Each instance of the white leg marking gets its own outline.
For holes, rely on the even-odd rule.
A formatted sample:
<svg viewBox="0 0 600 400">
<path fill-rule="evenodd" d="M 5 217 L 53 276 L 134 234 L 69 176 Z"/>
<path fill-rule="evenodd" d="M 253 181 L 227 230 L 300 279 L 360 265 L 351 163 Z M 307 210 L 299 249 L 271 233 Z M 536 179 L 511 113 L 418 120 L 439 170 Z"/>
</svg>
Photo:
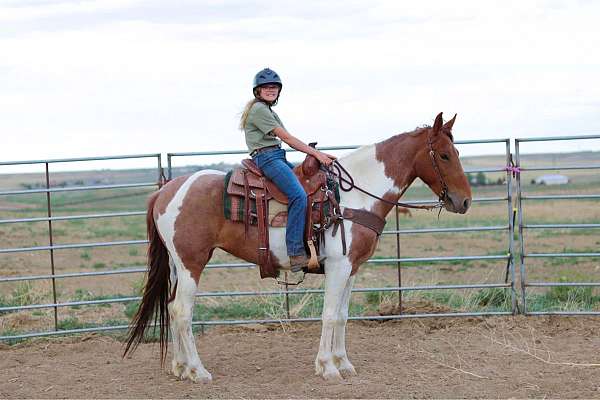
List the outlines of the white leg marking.
<svg viewBox="0 0 600 400">
<path fill-rule="evenodd" d="M 332 349 L 334 328 L 340 324 L 340 314 L 339 312 L 343 294 L 346 287 L 351 270 L 351 266 L 346 258 L 336 258 L 334 259 L 328 259 L 326 263 L 325 292 L 324 307 L 322 317 L 322 334 L 319 349 L 315 363 L 316 374 L 321 376 L 327 380 L 338 380 L 342 379 L 340 373 L 335 365 L 333 351 Z"/>
<path fill-rule="evenodd" d="M 354 284 L 355 276 L 351 276 L 348 280 L 342 296 L 339 313 L 339 323 L 334 327 L 333 346 L 333 353 L 334 361 L 340 372 L 344 375 L 356 375 L 355 369 L 349 360 L 347 356 L 345 341 L 346 327 L 348 316 L 348 311 L 351 294 L 351 290 Z"/>
<path fill-rule="evenodd" d="M 196 283 L 189 273 L 184 276 L 180 273 L 180 268 L 178 268 L 178 273 L 179 277 L 176 295 L 174 300 L 170 306 L 173 328 L 180 340 L 180 345 L 187 360 L 178 376 L 182 379 L 189 379 L 195 382 L 210 382 L 212 378 L 211 374 L 205 369 L 199 357 L 196 349 L 194 337 L 191 324 L 196 291 L 197 287 Z"/>
<path fill-rule="evenodd" d="M 178 325 L 179 320 L 177 319 L 173 309 L 173 302 L 168 304 L 168 308 L 170 323 L 170 329 L 172 340 L 173 355 L 172 366 L 172 372 L 176 377 L 181 379 L 187 364 L 187 358 L 184 350 L 181 345 L 180 329 L 178 329 Z M 172 288 L 174 287 L 177 280 L 176 268 L 171 257 L 169 257 L 170 272 Z"/>
</svg>

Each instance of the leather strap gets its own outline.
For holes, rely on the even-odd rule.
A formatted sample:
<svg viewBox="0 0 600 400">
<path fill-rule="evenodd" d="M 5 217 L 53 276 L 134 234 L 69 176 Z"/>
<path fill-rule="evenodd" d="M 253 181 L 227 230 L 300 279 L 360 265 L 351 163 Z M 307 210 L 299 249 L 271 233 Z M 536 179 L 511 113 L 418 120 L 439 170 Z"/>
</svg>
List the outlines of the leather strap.
<svg viewBox="0 0 600 400">
<path fill-rule="evenodd" d="M 369 211 L 361 209 L 356 209 L 345 207 L 342 214 L 344 220 L 345 219 L 350 220 L 354 222 L 364 226 L 372 230 L 379 236 L 383 231 L 386 221 L 377 215 Z"/>
<path fill-rule="evenodd" d="M 333 224 L 332 236 L 334 237 L 337 233 L 338 228 L 341 228 L 341 235 L 343 255 L 346 255 L 347 249 L 345 234 L 345 228 L 343 222 L 342 212 L 341 211 L 338 203 L 332 191 L 330 190 L 326 193 L 330 203 L 330 218 Z"/>
<path fill-rule="evenodd" d="M 244 193 L 244 208 L 245 206 L 244 215 L 244 237 L 247 241 L 248 235 L 250 220 L 250 195 L 247 171 L 243 170 Z"/>
<path fill-rule="evenodd" d="M 273 277 L 277 274 L 273 270 L 272 259 L 271 261 L 270 253 L 268 231 L 268 205 L 266 187 L 265 190 L 257 193 L 256 199 L 258 223 L 258 236 L 259 240 L 258 257 L 260 268 L 261 278 L 269 277 Z M 261 177 L 261 181 L 266 178 Z"/>
</svg>

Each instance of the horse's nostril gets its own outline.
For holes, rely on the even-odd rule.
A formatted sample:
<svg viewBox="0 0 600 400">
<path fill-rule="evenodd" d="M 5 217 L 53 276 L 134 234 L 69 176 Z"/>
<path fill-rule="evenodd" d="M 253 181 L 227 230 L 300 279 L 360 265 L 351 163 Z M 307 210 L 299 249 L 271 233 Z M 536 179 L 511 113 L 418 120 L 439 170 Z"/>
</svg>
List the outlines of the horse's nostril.
<svg viewBox="0 0 600 400">
<path fill-rule="evenodd" d="M 465 210 L 469 208 L 470 206 L 470 199 L 465 199 L 463 205 Z"/>
</svg>

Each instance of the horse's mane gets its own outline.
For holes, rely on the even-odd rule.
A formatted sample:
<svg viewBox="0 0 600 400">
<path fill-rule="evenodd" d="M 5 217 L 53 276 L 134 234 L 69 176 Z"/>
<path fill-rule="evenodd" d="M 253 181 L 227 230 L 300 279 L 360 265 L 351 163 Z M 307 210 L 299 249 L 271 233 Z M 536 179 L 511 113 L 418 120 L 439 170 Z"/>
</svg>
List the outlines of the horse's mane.
<svg viewBox="0 0 600 400">
<path fill-rule="evenodd" d="M 418 136 L 428 131 L 431 127 L 430 125 L 425 125 L 421 126 L 417 126 L 413 131 L 407 132 L 405 134 L 413 137 Z M 447 129 L 442 128 L 442 133 L 444 133 L 449 136 L 449 137 L 453 143 L 454 139 L 451 131 Z"/>
<path fill-rule="evenodd" d="M 424 132 L 431 128 L 431 126 L 429 125 L 425 125 L 421 126 L 417 126 L 413 131 L 406 132 L 405 134 L 406 134 L 413 137 L 418 136 Z"/>
</svg>

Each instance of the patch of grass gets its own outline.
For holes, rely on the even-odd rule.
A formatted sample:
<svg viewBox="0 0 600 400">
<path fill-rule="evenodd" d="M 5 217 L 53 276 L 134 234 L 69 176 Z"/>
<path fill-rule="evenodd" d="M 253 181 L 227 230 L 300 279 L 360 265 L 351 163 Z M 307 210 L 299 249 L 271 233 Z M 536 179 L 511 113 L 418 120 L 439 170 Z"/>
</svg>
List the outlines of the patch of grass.
<svg viewBox="0 0 600 400">
<path fill-rule="evenodd" d="M 145 226 L 139 222 L 131 223 L 122 222 L 121 224 L 111 224 L 94 226 L 89 229 L 87 237 L 90 238 L 120 238 L 134 240 L 144 239 L 146 236 Z"/>
<path fill-rule="evenodd" d="M 527 298 L 528 311 L 590 311 L 595 309 L 600 302 L 600 296 L 594 294 L 592 286 L 555 286 L 549 288 L 545 293 L 528 293 Z M 559 283 L 576 282 L 582 282 L 590 279 L 573 272 L 568 272 L 559 278 Z"/>
<path fill-rule="evenodd" d="M 85 221 L 81 219 L 77 219 L 75 220 L 70 220 L 66 221 L 67 223 L 73 227 L 81 227 L 85 225 Z"/>
<path fill-rule="evenodd" d="M 58 330 L 67 330 L 80 329 L 94 327 L 94 324 L 82 322 L 80 321 L 75 317 L 68 317 L 58 322 L 58 327 L 57 325 Z"/>
<path fill-rule="evenodd" d="M 139 254 L 139 250 L 136 248 L 131 248 L 128 250 L 128 254 L 131 256 L 138 256 Z"/>
<path fill-rule="evenodd" d="M 11 328 L 0 331 L 0 336 L 15 336 L 20 334 L 21 332 L 18 331 L 12 328 Z M 8 345 L 14 345 L 23 342 L 27 340 L 26 338 L 23 338 L 19 339 L 7 339 L 2 342 Z"/>
<path fill-rule="evenodd" d="M 370 309 L 371 308 L 378 309 L 381 304 L 389 303 L 393 302 L 397 302 L 397 292 L 387 291 L 373 291 L 369 292 L 365 292 L 365 300 Z"/>
<path fill-rule="evenodd" d="M 566 235 L 573 236 L 597 236 L 600 232 L 596 229 L 588 229 L 582 228 L 584 229 L 572 229 L 568 230 L 564 229 L 541 229 L 537 232 L 533 235 L 537 238 L 563 237 Z"/>
<path fill-rule="evenodd" d="M 141 296 L 143 293 L 144 288 L 145 284 L 145 279 L 143 278 L 137 279 L 139 280 L 134 281 L 132 288 L 132 295 L 135 296 Z"/>
<path fill-rule="evenodd" d="M 485 288 L 478 291 L 473 294 L 470 303 L 483 307 L 497 309 L 510 309 L 512 306 L 512 301 L 510 291 L 510 289 L 504 288 Z"/>
<path fill-rule="evenodd" d="M 17 285 L 9 296 L 0 296 L 0 307 L 15 307 L 36 304 L 42 301 L 45 297 L 43 293 L 39 292 L 39 289 L 34 286 L 32 282 L 22 282 Z M 0 312 L 0 314 L 11 312 L 9 311 L 5 312 Z"/>
<path fill-rule="evenodd" d="M 78 288 L 71 299 L 73 301 L 85 301 L 104 300 L 122 297 L 126 297 L 120 294 L 100 295 L 95 295 L 90 291 L 84 289 Z M 113 303 L 103 303 L 99 304 L 91 305 L 92 306 L 99 307 L 110 308 Z M 79 309 L 83 306 L 79 305 L 69 307 L 72 309 Z"/>
<path fill-rule="evenodd" d="M 66 229 L 58 228 L 54 228 L 53 226 L 52 233 L 54 237 L 66 236 L 67 235 L 67 231 Z"/>
<path fill-rule="evenodd" d="M 80 259 L 81 258 L 85 260 L 90 260 L 91 258 L 91 254 L 86 250 L 87 251 L 83 251 L 80 255 Z"/>
<path fill-rule="evenodd" d="M 140 302 L 138 301 L 127 302 L 126 304 L 124 312 L 125 316 L 126 316 L 130 319 L 132 319 L 135 314 L 140 306 Z"/>
<path fill-rule="evenodd" d="M 456 311 L 482 312 L 493 311 L 510 311 L 512 307 L 512 302 L 510 289 L 504 288 L 483 288 L 483 289 L 468 291 L 455 291 L 447 290 L 423 291 L 413 294 L 409 294 L 408 298 L 424 298 L 440 305 L 444 305 Z"/>
<path fill-rule="evenodd" d="M 128 325 L 129 323 L 129 321 L 121 319 L 109 319 L 105 321 L 103 321 L 102 325 L 107 326 L 115 326 Z"/>
<path fill-rule="evenodd" d="M 95 269 L 99 269 L 106 268 L 106 264 L 102 262 L 97 262 L 92 265 L 92 267 Z"/>
<path fill-rule="evenodd" d="M 265 318 L 269 310 L 282 308 L 282 304 L 274 302 L 275 296 L 270 299 L 264 299 L 264 304 L 261 305 L 257 299 L 238 300 L 232 301 L 233 300 L 226 301 L 221 304 L 206 305 L 202 303 L 196 304 L 194 308 L 193 319 L 198 320 L 227 319 L 254 319 Z M 277 311 L 276 315 L 270 315 L 270 317 L 277 318 L 281 314 Z"/>
</svg>

